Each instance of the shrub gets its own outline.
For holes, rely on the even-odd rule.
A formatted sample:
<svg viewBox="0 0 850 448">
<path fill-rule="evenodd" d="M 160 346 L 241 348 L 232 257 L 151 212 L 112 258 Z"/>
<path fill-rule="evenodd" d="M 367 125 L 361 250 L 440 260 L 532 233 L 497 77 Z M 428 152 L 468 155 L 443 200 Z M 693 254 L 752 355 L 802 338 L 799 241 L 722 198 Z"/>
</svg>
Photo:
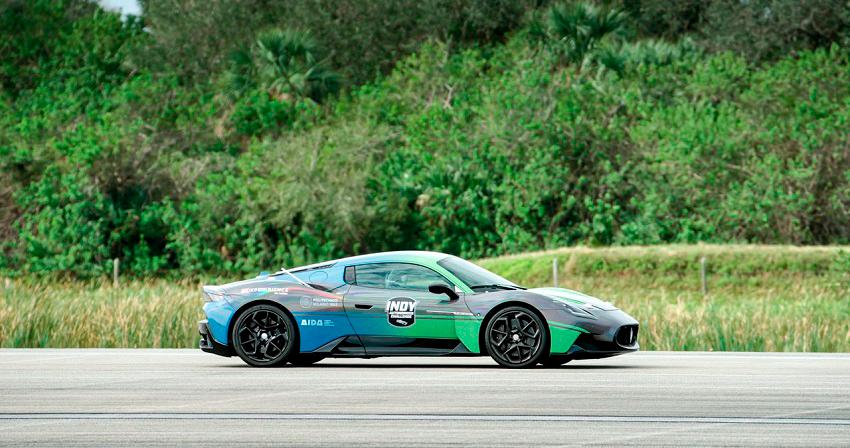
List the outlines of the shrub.
<svg viewBox="0 0 850 448">
<path fill-rule="evenodd" d="M 792 52 L 829 46 L 834 43 L 850 44 L 848 30 L 850 26 L 850 3 L 828 0 L 791 1 L 783 0 L 754 0 L 743 2 L 736 0 L 713 0 L 705 10 L 706 24 L 702 31 L 705 44 L 709 49 L 716 51 L 733 51 L 755 61 L 772 60 L 784 57 Z"/>
<path fill-rule="evenodd" d="M 531 2 L 420 2 L 295 2 L 292 18 L 325 4 L 331 8 L 298 22 L 308 30 L 332 22 L 313 43 L 300 33 L 273 31 L 185 37 L 206 56 L 246 43 L 237 65 L 226 69 L 218 61 L 162 60 L 168 69 L 154 70 L 139 57 L 181 39 L 178 31 L 144 33 L 140 23 L 76 2 L 5 3 L 1 13 L 0 43 L 10 56 L 0 70 L 0 234 L 4 271 L 57 273 L 81 277 L 101 276 L 115 256 L 136 275 L 244 272 L 384 249 L 433 249 L 474 257 L 578 244 L 596 245 L 719 242 L 830 244 L 850 242 L 850 155 L 847 134 L 850 82 L 846 49 L 838 44 L 756 62 L 737 51 L 700 51 L 701 36 L 674 41 L 654 38 L 616 4 L 565 3 L 546 10 L 557 24 L 533 22 L 501 43 L 501 37 Z M 183 2 L 195 15 L 186 17 L 187 30 L 215 29 L 229 6 L 213 2 Z M 326 69 L 351 57 L 341 71 L 362 82 L 365 71 L 395 68 L 375 80 L 336 95 Z M 262 23 L 279 12 L 244 8 L 233 24 Z M 383 21 L 382 12 L 409 7 L 373 34 L 354 27 Z M 145 18 L 154 31 L 164 24 L 161 9 Z M 436 4 L 449 8 L 418 17 L 419 8 Z M 458 46 L 467 37 L 491 44 Z M 288 29 L 283 19 L 265 29 Z M 189 53 L 177 46 L 171 56 Z"/>
</svg>

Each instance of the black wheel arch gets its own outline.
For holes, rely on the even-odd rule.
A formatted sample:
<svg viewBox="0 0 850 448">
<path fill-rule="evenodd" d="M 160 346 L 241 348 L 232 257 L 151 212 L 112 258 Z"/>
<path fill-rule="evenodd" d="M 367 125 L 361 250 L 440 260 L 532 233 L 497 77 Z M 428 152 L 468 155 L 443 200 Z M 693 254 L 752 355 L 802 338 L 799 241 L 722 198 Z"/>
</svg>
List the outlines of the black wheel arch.
<svg viewBox="0 0 850 448">
<path fill-rule="evenodd" d="M 295 325 L 293 327 L 295 338 L 296 347 L 295 347 L 295 353 L 300 353 L 300 335 L 297 321 L 291 312 L 283 305 L 278 302 L 260 299 L 248 302 L 242 305 L 232 316 L 228 325 L 228 346 L 231 350 L 234 349 L 234 343 L 232 335 L 234 327 L 240 316 L 246 311 L 252 307 L 258 305 L 269 305 L 279 309 L 288 316 Z"/>
<path fill-rule="evenodd" d="M 547 336 L 546 341 L 545 352 L 548 353 L 551 342 L 551 334 L 548 325 L 548 321 L 539 309 L 527 302 L 515 300 L 511 300 L 501 303 L 491 309 L 485 316 L 480 327 L 478 336 L 479 340 L 479 349 L 481 355 L 489 355 L 486 345 L 486 330 L 489 323 L 493 316 L 501 310 L 513 306 L 519 306 L 527 309 L 541 319 L 545 331 Z"/>
</svg>

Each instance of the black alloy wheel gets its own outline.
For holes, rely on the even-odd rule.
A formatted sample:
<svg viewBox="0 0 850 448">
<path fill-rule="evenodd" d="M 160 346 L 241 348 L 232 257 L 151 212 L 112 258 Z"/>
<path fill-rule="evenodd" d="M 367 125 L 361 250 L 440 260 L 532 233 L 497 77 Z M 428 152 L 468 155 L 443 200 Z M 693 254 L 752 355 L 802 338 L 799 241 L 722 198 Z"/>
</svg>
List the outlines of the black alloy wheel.
<svg viewBox="0 0 850 448">
<path fill-rule="evenodd" d="M 260 367 L 267 367 L 284 364 L 295 346 L 297 338 L 295 323 L 279 308 L 266 304 L 253 306 L 240 315 L 234 327 L 232 337 L 234 349 L 241 359 L 251 366 Z"/>
<path fill-rule="evenodd" d="M 486 347 L 488 352 L 495 361 L 504 367 L 519 368 L 534 366 L 547 354 L 548 346 L 548 333 L 541 318 L 527 308 L 519 306 L 512 306 L 499 311 L 489 322 L 486 329 Z"/>
</svg>

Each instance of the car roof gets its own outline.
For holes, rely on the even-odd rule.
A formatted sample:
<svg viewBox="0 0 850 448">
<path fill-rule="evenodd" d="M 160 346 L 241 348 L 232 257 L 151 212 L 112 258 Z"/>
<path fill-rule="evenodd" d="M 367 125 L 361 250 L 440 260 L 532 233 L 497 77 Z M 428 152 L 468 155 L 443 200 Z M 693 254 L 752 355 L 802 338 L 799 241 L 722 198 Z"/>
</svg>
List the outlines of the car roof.
<svg viewBox="0 0 850 448">
<path fill-rule="evenodd" d="M 296 272 L 330 267 L 338 264 L 347 265 L 371 263 L 401 262 L 426 264 L 435 263 L 440 260 L 450 256 L 449 254 L 427 251 L 389 251 L 348 257 L 330 261 L 312 264 L 291 269 L 292 272 Z"/>
</svg>

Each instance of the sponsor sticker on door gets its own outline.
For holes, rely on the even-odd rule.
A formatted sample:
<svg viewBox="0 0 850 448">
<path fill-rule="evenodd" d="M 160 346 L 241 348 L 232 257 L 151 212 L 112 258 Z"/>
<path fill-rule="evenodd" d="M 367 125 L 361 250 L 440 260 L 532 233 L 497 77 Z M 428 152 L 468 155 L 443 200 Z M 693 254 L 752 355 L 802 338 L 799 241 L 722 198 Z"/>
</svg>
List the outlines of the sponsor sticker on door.
<svg viewBox="0 0 850 448">
<path fill-rule="evenodd" d="M 388 300 L 385 310 L 386 310 L 387 318 L 389 324 L 398 327 L 411 327 L 415 322 L 415 312 L 416 302 L 414 299 L 406 297 L 398 297 Z"/>
<path fill-rule="evenodd" d="M 301 326 L 312 326 L 327 327 L 331 327 L 335 326 L 334 321 L 329 319 L 301 319 Z"/>
</svg>

